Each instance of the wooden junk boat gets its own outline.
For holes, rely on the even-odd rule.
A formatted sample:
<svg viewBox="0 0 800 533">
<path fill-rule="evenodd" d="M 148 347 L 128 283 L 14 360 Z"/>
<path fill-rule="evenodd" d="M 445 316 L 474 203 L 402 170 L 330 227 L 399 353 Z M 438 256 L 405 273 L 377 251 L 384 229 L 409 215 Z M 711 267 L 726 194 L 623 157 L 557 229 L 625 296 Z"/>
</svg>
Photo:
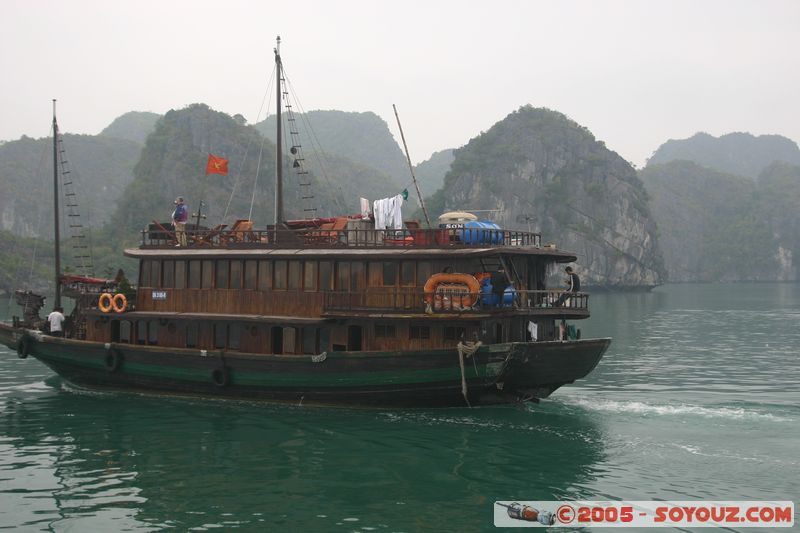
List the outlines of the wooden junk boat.
<svg viewBox="0 0 800 533">
<path fill-rule="evenodd" d="M 43 334 L 37 312 L 41 299 L 31 313 L 29 292 L 17 294 L 28 308 L 24 318 L 0 325 L 0 342 L 17 351 L 20 357 L 34 356 L 72 384 L 91 388 L 156 391 L 207 396 L 355 406 L 460 406 L 537 400 L 591 372 L 609 345 L 609 338 L 586 339 L 564 321 L 588 318 L 588 294 L 574 293 L 560 306 L 553 305 L 560 291 L 544 290 L 546 275 L 559 265 L 575 261 L 575 255 L 542 244 L 538 233 L 456 224 L 428 229 L 409 223 L 400 231 L 376 228 L 371 218 L 358 216 L 288 222 L 283 219 L 280 163 L 276 178 L 276 223 L 258 231 L 245 221 L 228 230 L 189 230 L 187 247 L 178 247 L 170 230 L 143 230 L 141 246 L 123 253 L 139 260 L 138 284 L 128 292 L 128 304 L 101 294 L 125 291 L 115 281 L 63 276 L 56 274 L 56 307 L 60 304 L 61 289 L 66 283 L 77 301 L 65 339 Z M 501 297 L 490 289 L 500 272 L 508 286 Z M 280 55 L 276 48 L 276 66 L 280 69 Z"/>
</svg>

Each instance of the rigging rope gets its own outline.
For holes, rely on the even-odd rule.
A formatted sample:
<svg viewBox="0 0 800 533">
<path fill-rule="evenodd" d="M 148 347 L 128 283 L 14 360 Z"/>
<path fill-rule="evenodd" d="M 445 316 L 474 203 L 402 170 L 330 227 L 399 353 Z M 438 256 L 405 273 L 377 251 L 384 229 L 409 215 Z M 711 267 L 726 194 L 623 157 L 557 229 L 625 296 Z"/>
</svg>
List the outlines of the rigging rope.
<svg viewBox="0 0 800 533">
<path fill-rule="evenodd" d="M 246 161 L 252 141 L 252 137 L 249 137 L 242 160 L 238 165 L 239 171 L 236 175 L 236 179 L 230 195 L 220 223 L 227 217 L 233 198 L 235 195 L 240 179 L 243 173 L 244 165 Z M 258 124 L 263 109 L 265 101 L 270 102 L 269 97 L 272 92 L 272 87 L 275 75 L 275 67 L 272 72 L 267 84 L 267 88 L 262 99 L 254 124 Z M 248 218 L 252 219 L 252 209 L 253 203 L 251 199 L 250 214 Z M 255 193 L 255 188 L 258 177 L 257 173 L 254 179 L 254 195 Z M 265 118 L 268 116 L 270 103 L 268 104 Z M 259 162 L 258 166 L 260 167 L 261 157 L 259 155 Z M 263 138 L 262 140 L 262 151 L 263 149 Z"/>
<path fill-rule="evenodd" d="M 339 195 L 333 195 L 334 202 L 341 213 L 345 212 L 346 207 L 343 203 L 344 199 L 344 193 L 340 184 L 333 185 L 327 171 L 327 167 L 331 166 L 327 158 L 327 153 L 322 149 L 322 145 L 313 127 L 308 119 L 308 114 L 301 103 L 293 86 L 284 69 L 284 76 L 286 80 L 286 84 L 293 96 L 296 104 L 300 112 L 300 117 L 309 133 L 310 149 L 314 153 L 320 171 L 325 182 L 331 190 L 338 189 Z"/>
<path fill-rule="evenodd" d="M 39 242 L 43 238 L 40 234 L 41 224 L 44 212 L 44 203 L 38 203 L 37 216 L 37 221 L 33 246 L 27 284 L 30 288 L 31 281 L 32 282 Z M 43 145 L 41 154 L 34 175 L 41 178 L 43 190 L 47 184 L 41 171 L 45 159 L 49 151 L 46 141 Z M 16 263 L 15 273 L 12 279 L 12 286 L 9 292 L 9 308 L 11 306 L 14 294 L 14 288 L 21 282 L 20 273 L 24 262 L 21 260 Z M 21 238 L 13 238 L 13 247 L 10 256 L 16 258 L 18 249 L 21 245 Z M 52 125 L 50 131 L 52 134 Z M 9 233 L 14 237 L 13 233 Z"/>
</svg>

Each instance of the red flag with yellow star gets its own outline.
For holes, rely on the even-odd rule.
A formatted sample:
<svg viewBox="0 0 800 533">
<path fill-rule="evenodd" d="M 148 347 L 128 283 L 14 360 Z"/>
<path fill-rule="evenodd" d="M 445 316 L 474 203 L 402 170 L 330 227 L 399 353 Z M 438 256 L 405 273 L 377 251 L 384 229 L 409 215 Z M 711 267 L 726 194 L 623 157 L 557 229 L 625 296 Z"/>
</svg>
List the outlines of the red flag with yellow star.
<svg viewBox="0 0 800 533">
<path fill-rule="evenodd" d="M 206 170 L 206 175 L 215 174 L 228 175 L 228 160 L 221 157 L 215 156 L 209 153 Z"/>
</svg>

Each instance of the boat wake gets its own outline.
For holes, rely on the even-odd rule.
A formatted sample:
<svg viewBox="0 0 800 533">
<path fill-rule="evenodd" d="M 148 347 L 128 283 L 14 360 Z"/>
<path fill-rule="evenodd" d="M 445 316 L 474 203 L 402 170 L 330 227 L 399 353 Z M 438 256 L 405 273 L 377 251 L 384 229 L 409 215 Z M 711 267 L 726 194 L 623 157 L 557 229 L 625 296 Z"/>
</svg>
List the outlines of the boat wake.
<svg viewBox="0 0 800 533">
<path fill-rule="evenodd" d="M 660 416 L 697 416 L 707 418 L 720 418 L 734 420 L 748 420 L 782 422 L 793 422 L 794 419 L 769 413 L 764 413 L 753 410 L 737 407 L 707 407 L 683 404 L 665 405 L 653 404 L 637 401 L 595 400 L 587 398 L 562 398 L 561 403 L 590 410 L 617 413 L 627 413 L 647 416 L 651 415 Z"/>
</svg>

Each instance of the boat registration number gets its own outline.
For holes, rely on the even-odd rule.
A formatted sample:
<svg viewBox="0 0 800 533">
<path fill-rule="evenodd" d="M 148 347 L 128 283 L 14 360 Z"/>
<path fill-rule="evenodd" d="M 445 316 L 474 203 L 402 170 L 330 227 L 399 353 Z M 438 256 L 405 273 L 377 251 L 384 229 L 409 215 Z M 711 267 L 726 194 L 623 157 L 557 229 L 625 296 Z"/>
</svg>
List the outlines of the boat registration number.
<svg viewBox="0 0 800 533">
<path fill-rule="evenodd" d="M 155 290 L 153 291 L 152 292 L 152 300 L 166 300 L 167 298 L 167 291 L 159 291 Z"/>
</svg>

